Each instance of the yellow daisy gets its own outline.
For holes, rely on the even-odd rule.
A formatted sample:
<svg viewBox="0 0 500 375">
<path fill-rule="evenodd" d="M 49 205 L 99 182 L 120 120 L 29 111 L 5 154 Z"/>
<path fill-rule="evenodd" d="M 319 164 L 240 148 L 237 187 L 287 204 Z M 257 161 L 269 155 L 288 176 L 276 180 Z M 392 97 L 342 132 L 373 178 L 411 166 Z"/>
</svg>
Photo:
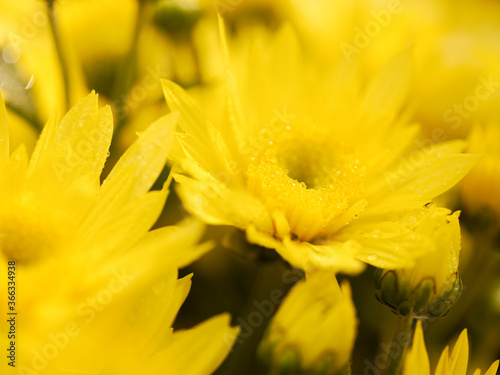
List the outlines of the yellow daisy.
<svg viewBox="0 0 500 375">
<path fill-rule="evenodd" d="M 341 58 L 347 62 L 361 64 L 365 73 L 379 70 L 388 58 L 409 45 L 415 45 L 416 77 L 412 85 L 410 99 L 416 106 L 415 119 L 422 124 L 426 142 L 441 142 L 448 139 L 465 137 L 475 121 L 487 121 L 498 109 L 500 97 L 499 83 L 500 50 L 499 46 L 500 32 L 497 21 L 500 8 L 498 2 L 491 1 L 467 2 L 422 0 L 417 2 L 398 0 L 392 1 L 370 0 L 336 1 L 321 0 L 315 1 L 297 0 L 292 2 L 291 15 L 295 25 L 304 35 L 310 52 L 326 60 Z"/>
<path fill-rule="evenodd" d="M 308 271 L 326 267 L 351 272 L 361 271 L 364 262 L 383 268 L 412 267 L 414 258 L 423 252 L 421 244 L 425 239 L 412 229 L 421 218 L 423 206 L 458 182 L 471 168 L 478 157 L 460 154 L 465 144 L 460 140 L 418 150 L 414 141 L 419 127 L 408 124 L 402 106 L 410 81 L 412 69 L 411 51 L 402 52 L 387 64 L 367 87 L 360 87 L 355 71 L 341 62 L 325 71 L 303 60 L 295 35 L 286 27 L 274 39 L 261 29 L 252 43 L 246 43 L 251 36 L 245 34 L 234 49 L 242 52 L 234 59 L 239 63 L 231 70 L 226 45 L 227 83 L 227 109 L 225 117 L 213 123 L 205 117 L 191 98 L 173 82 L 164 81 L 164 91 L 170 110 L 180 112 L 178 144 L 171 156 L 181 169 L 174 177 L 179 184 L 179 193 L 188 209 L 206 222 L 215 225 L 230 225 L 245 231 L 249 242 L 277 250 L 290 264 Z"/>
<path fill-rule="evenodd" d="M 204 227 L 195 222 L 149 231 L 159 216 L 168 193 L 168 182 L 162 191 L 148 192 L 162 170 L 172 143 L 177 117 L 175 113 L 161 118 L 150 126 L 125 153 L 101 185 L 99 179 L 107 156 L 113 128 L 110 107 L 98 108 L 97 97 L 93 92 L 74 107 L 60 120 L 54 115 L 47 123 L 30 159 L 22 145 L 10 155 L 9 140 L 4 103 L 0 96 L 0 257 L 0 271 L 3 281 L 9 275 L 16 291 L 12 300 L 3 292 L 0 303 L 15 313 L 13 324 L 2 318 L 2 342 L 10 349 L 16 369 L 4 361 L 1 368 L 17 373 L 55 375 L 82 372 L 96 374 L 137 374 L 170 373 L 209 374 L 218 366 L 229 351 L 237 329 L 230 328 L 228 315 L 215 317 L 191 330 L 172 332 L 172 322 L 190 287 L 190 276 L 177 281 L 177 270 L 199 257 L 210 248 L 210 244 L 197 245 Z"/>
<path fill-rule="evenodd" d="M 455 344 L 450 357 L 448 346 L 443 350 L 435 371 L 434 375 L 466 375 L 468 362 L 469 350 L 468 345 L 467 330 L 464 329 Z M 424 339 L 421 321 L 419 321 L 416 327 L 412 346 L 408 353 L 405 361 L 403 375 L 431 375 L 429 360 Z M 499 365 L 499 361 L 497 359 L 486 372 L 485 375 L 495 375 Z M 474 375 L 480 375 L 482 370 L 478 369 L 474 372 Z"/>
</svg>

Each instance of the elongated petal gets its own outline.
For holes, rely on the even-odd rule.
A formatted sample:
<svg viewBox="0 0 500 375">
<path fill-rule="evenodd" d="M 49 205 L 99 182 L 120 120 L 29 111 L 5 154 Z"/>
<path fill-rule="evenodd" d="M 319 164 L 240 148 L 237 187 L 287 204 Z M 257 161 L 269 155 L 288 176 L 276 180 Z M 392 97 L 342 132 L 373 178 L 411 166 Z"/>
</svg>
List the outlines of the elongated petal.
<svg viewBox="0 0 500 375">
<path fill-rule="evenodd" d="M 494 375 L 496 374 L 499 367 L 500 360 L 496 360 L 490 367 L 485 374 L 486 375 Z"/>
<path fill-rule="evenodd" d="M 168 373 L 175 374 L 189 375 L 210 374 L 219 366 L 223 359 L 231 349 L 234 341 L 238 334 L 239 329 L 230 327 L 228 315 L 224 314 L 212 318 L 191 329 L 174 333 L 173 340 L 165 352 L 161 352 L 152 359 L 148 367 L 149 373 L 165 373 L 168 369 Z"/>
<path fill-rule="evenodd" d="M 102 170 L 107 156 L 112 134 L 113 127 L 111 110 L 108 106 L 99 110 L 96 93 L 91 93 L 75 106 L 57 123 L 56 116 L 51 117 L 43 131 L 32 157 L 29 170 L 31 184 L 35 185 L 52 181 L 53 184 L 68 184 L 88 174 L 94 174 L 97 178 Z"/>
<path fill-rule="evenodd" d="M 4 163 L 8 160 L 9 156 L 9 134 L 7 122 L 7 117 L 5 105 L 3 97 L 0 90 L 0 167 L 4 165 Z"/>
<path fill-rule="evenodd" d="M 407 355 L 404 365 L 404 375 L 430 375 L 430 365 L 427 350 L 425 344 L 422 327 L 421 321 L 418 321 L 415 331 L 412 346 Z"/>
<path fill-rule="evenodd" d="M 450 359 L 450 363 L 449 372 L 455 375 L 466 375 L 467 371 L 467 367 L 469 354 L 469 350 L 467 334 L 467 330 L 465 328 L 460 335 L 453 349 Z"/>
<path fill-rule="evenodd" d="M 408 91 L 413 70 L 413 59 L 412 55 L 413 51 L 408 49 L 396 56 L 387 64 L 381 70 L 368 88 L 364 102 L 364 107 L 374 113 L 379 113 L 385 109 L 396 111 L 399 109 L 406 97 Z"/>
<path fill-rule="evenodd" d="M 124 154 L 117 163 L 103 184 L 101 194 L 104 196 L 108 195 L 108 189 L 113 190 L 118 183 L 123 180 L 123 174 L 127 174 L 133 169 L 134 181 L 129 199 L 132 199 L 143 194 L 149 190 L 160 174 L 166 162 L 167 157 L 175 136 L 175 128 L 177 124 L 178 114 L 169 114 L 161 118 L 152 124 L 136 141 Z"/>
</svg>

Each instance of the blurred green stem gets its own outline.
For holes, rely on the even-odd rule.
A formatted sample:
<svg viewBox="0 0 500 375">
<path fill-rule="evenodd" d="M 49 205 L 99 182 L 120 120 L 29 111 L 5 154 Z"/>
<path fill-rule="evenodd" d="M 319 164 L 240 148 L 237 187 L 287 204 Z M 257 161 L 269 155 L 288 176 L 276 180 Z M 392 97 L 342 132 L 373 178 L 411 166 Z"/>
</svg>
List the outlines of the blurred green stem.
<svg viewBox="0 0 500 375">
<path fill-rule="evenodd" d="M 70 108 L 70 86 L 68 68 L 66 60 L 63 51 L 60 31 L 54 9 L 55 0 L 48 0 L 47 5 L 49 20 L 52 33 L 61 70 L 63 78 L 64 87 L 65 95 L 65 105 L 66 107 L 63 112 Z"/>
<path fill-rule="evenodd" d="M 397 315 L 393 337 L 389 352 L 387 356 L 388 365 L 385 372 L 385 375 L 399 375 L 402 373 L 404 362 L 411 340 L 413 328 L 413 315 L 406 316 L 401 316 Z"/>
<path fill-rule="evenodd" d="M 244 307 L 236 320 L 236 324 L 242 324 L 242 331 L 239 338 L 234 345 L 233 350 L 225 362 L 216 373 L 217 375 L 248 374 L 265 373 L 265 369 L 262 364 L 256 363 L 257 348 L 270 321 L 278 309 L 278 305 L 273 305 L 273 310 L 266 314 L 259 310 L 258 305 L 270 300 L 271 294 L 277 290 L 282 291 L 282 300 L 298 278 L 291 283 L 291 279 L 284 278 L 285 272 L 290 272 L 284 262 L 279 259 L 274 261 L 260 264 L 256 278 L 251 292 Z M 260 315 L 262 321 L 258 324 L 252 323 L 251 316 Z"/>
</svg>

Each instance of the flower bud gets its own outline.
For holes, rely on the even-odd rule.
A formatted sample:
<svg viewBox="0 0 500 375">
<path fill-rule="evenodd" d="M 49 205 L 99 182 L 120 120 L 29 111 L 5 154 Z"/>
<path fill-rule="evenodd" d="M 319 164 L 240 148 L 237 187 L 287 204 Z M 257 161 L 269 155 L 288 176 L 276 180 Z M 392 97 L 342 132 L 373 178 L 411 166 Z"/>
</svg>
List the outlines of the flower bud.
<svg viewBox="0 0 500 375">
<path fill-rule="evenodd" d="M 434 208 L 425 213 L 421 221 L 415 229 L 416 234 L 420 237 L 425 248 L 422 256 L 416 259 L 413 267 L 404 269 L 390 270 L 378 269 L 375 274 L 376 297 L 382 303 L 390 307 L 395 313 L 405 316 L 411 315 L 434 318 L 445 315 L 460 296 L 462 291 L 462 285 L 458 272 L 460 245 L 460 229 L 458 220 L 459 212 L 451 213 L 448 209 Z"/>
<path fill-rule="evenodd" d="M 259 348 L 259 353 L 262 359 L 269 364 L 275 374 L 319 374 L 328 375 L 349 373 L 351 352 L 355 341 L 357 322 L 355 308 L 352 300 L 350 287 L 347 282 L 343 282 L 340 288 L 333 274 L 321 273 L 311 274 L 308 279 L 298 283 L 291 291 L 273 319 Z"/>
</svg>

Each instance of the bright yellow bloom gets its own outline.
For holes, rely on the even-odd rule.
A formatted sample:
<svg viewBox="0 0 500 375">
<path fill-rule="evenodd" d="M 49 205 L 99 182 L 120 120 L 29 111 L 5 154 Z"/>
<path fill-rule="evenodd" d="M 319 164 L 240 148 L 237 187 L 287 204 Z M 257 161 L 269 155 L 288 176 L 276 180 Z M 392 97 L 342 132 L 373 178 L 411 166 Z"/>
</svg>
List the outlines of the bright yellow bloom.
<svg viewBox="0 0 500 375">
<path fill-rule="evenodd" d="M 441 208 L 432 208 L 423 210 L 421 221 L 415 227 L 415 232 L 428 240 L 421 244 L 429 249 L 421 257 L 417 258 L 413 267 L 394 270 L 377 270 L 376 276 L 377 298 L 401 315 L 413 314 L 418 316 L 437 317 L 447 313 L 452 304 L 460 297 L 462 290 L 462 284 L 458 274 L 460 247 L 460 228 L 458 219 L 459 211 L 451 215 L 449 210 Z"/>
<path fill-rule="evenodd" d="M 461 185 L 461 194 L 468 211 L 474 214 L 482 213 L 485 209 L 496 217 L 500 217 L 500 196 L 498 193 L 500 190 L 500 127 L 498 122 L 491 121 L 485 124 L 477 124 L 473 128 L 469 138 L 469 151 L 475 153 L 485 155 L 472 170 L 469 176 L 465 179 Z"/>
<path fill-rule="evenodd" d="M 298 373 L 300 369 L 306 373 L 335 374 L 348 367 L 356 336 L 357 324 L 356 313 L 349 284 L 345 281 L 340 288 L 335 277 L 329 273 L 315 273 L 306 280 L 301 281 L 292 289 L 273 319 L 261 344 L 259 351 L 264 360 L 269 362 L 274 369 L 287 368 L 293 373 Z"/>
<path fill-rule="evenodd" d="M 324 71 L 304 61 L 293 33 L 286 28 L 273 40 L 263 31 L 259 32 L 251 50 L 245 50 L 245 39 L 234 48 L 244 53 L 237 54 L 233 74 L 228 64 L 226 117 L 213 124 L 203 116 L 191 98 L 179 87 L 171 82 L 164 81 L 164 92 L 170 109 L 181 112 L 178 137 L 179 145 L 171 155 L 183 171 L 173 176 L 180 185 L 179 192 L 187 209 L 210 224 L 234 226 L 245 231 L 249 242 L 275 249 L 291 264 L 309 271 L 324 267 L 351 272 L 361 271 L 364 262 L 383 268 L 412 267 L 415 259 L 425 250 L 425 238 L 413 229 L 423 206 L 455 184 L 469 171 L 478 157 L 460 154 L 465 143 L 458 141 L 415 150 L 417 126 L 407 124 L 405 115 L 399 116 L 411 76 L 411 53 L 407 51 L 394 58 L 377 76 L 367 88 L 359 87 L 355 71 L 341 63 Z"/>
<path fill-rule="evenodd" d="M 434 375 L 466 375 L 468 362 L 469 350 L 468 345 L 467 330 L 464 329 L 455 344 L 450 357 L 448 346 L 443 350 L 435 371 Z M 415 331 L 412 348 L 409 351 L 405 361 L 403 375 L 430 375 L 430 365 L 424 339 L 421 321 L 418 321 Z M 495 375 L 499 365 L 499 361 L 497 359 L 486 372 L 485 375 Z M 474 372 L 474 375 L 480 375 L 482 370 L 478 369 Z"/>
<path fill-rule="evenodd" d="M 500 50 L 499 46 L 500 30 L 497 20 L 500 9 L 498 2 L 492 1 L 464 2 L 458 3 L 452 0 L 437 1 L 429 0 L 414 1 L 400 0 L 367 0 L 339 1 L 319 0 L 315 1 L 294 0 L 291 15 L 297 28 L 304 34 L 311 52 L 327 60 L 342 58 L 345 62 L 361 64 L 365 77 L 381 68 L 388 58 L 409 45 L 413 45 L 415 50 L 416 74 L 410 90 L 409 100 L 416 105 L 415 119 L 422 124 L 426 141 L 438 143 L 451 138 L 465 137 L 475 121 L 486 121 L 495 114 L 500 103 L 499 76 Z"/>
<path fill-rule="evenodd" d="M 172 143 L 177 117 L 175 113 L 161 118 L 151 125 L 125 153 L 101 186 L 100 175 L 107 157 L 113 129 L 110 107 L 98 108 L 97 97 L 93 92 L 74 107 L 60 121 L 55 115 L 47 122 L 30 160 L 22 145 L 10 155 L 9 140 L 4 103 L 0 97 L 0 273 L 3 280 L 7 280 L 8 266 L 15 262 L 17 293 L 14 308 L 17 313 L 16 348 L 16 369 L 9 368 L 3 360 L 2 368 L 32 374 L 60 375 L 75 372 L 98 374 L 209 374 L 218 366 L 228 352 L 237 330 L 229 326 L 229 317 L 225 315 L 213 318 L 191 330 L 173 333 L 171 327 L 176 314 L 190 288 L 190 276 L 177 281 L 177 269 L 198 258 L 210 248 L 209 244 L 196 245 L 204 229 L 199 223 L 193 222 L 148 232 L 159 216 L 168 193 L 168 182 L 162 191 L 148 192 L 162 170 Z M 2 348 L 11 345 L 8 339 L 9 325 L 1 319 Z M 2 293 L 0 301 L 3 307 L 8 305 L 7 293 Z"/>
</svg>

